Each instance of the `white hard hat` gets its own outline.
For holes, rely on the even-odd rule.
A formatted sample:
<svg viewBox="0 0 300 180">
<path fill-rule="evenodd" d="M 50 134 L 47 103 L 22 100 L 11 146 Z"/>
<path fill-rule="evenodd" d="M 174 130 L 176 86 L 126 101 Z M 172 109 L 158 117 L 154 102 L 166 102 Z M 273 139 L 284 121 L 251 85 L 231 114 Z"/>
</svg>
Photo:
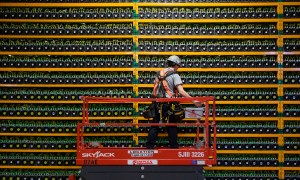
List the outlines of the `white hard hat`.
<svg viewBox="0 0 300 180">
<path fill-rule="evenodd" d="M 179 57 L 175 55 L 170 56 L 167 60 L 168 61 L 174 62 L 176 64 L 181 67 L 181 61 Z"/>
</svg>

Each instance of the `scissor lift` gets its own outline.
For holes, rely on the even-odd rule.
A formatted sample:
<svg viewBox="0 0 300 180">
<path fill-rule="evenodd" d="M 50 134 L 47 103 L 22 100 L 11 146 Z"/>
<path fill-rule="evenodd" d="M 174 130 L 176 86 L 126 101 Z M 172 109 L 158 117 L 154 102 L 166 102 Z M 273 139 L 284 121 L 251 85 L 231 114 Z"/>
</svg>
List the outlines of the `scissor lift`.
<svg viewBox="0 0 300 180">
<path fill-rule="evenodd" d="M 202 170 L 203 166 L 211 166 L 216 164 L 216 137 L 215 114 L 215 102 L 214 97 L 176 98 L 152 98 L 148 99 L 142 98 L 109 98 L 93 97 L 83 96 L 83 111 L 82 109 L 83 118 L 82 123 L 78 123 L 77 128 L 77 151 L 76 164 L 82 166 L 80 173 L 81 179 L 90 180 L 94 180 L 98 179 L 105 180 L 123 179 L 121 180 L 150 179 L 159 179 L 172 178 L 172 180 L 199 180 L 204 179 L 202 175 Z M 90 142 L 86 143 L 84 140 L 84 127 L 129 126 L 133 127 L 146 126 L 189 126 L 196 125 L 197 129 L 195 136 L 195 143 L 193 147 L 181 147 L 177 149 L 161 148 L 148 149 L 141 147 L 103 147 L 100 142 Z M 90 123 L 88 113 L 89 103 L 145 103 L 155 101 L 159 103 L 179 102 L 180 103 L 191 103 L 192 100 L 197 100 L 201 102 L 205 105 L 203 108 L 186 108 L 186 118 L 190 118 L 195 119 L 195 123 Z M 213 136 L 211 140 L 210 128 L 213 128 Z M 69 180 L 75 179 L 75 175 L 70 175 Z M 209 109 L 209 104 L 212 104 L 212 110 Z M 204 130 L 201 135 L 200 129 Z M 191 109 L 197 112 L 191 111 Z"/>
</svg>

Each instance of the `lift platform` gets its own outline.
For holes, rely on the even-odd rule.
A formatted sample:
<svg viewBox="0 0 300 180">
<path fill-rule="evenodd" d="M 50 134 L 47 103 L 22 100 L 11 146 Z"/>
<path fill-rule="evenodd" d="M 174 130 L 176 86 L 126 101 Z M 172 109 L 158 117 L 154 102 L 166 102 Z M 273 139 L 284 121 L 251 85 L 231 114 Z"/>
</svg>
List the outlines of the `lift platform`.
<svg viewBox="0 0 300 180">
<path fill-rule="evenodd" d="M 82 166 L 81 173 L 82 178 L 88 180 L 101 176 L 101 179 L 109 179 L 122 178 L 122 180 L 131 179 L 157 179 L 170 177 L 175 180 L 184 179 L 190 175 L 196 180 L 203 179 L 202 174 L 202 166 L 211 166 L 216 164 L 216 137 L 215 114 L 215 102 L 214 97 L 177 98 L 153 98 L 148 99 L 142 98 L 111 98 L 89 97 L 82 97 L 83 103 L 83 108 L 82 112 L 83 116 L 82 122 L 77 124 L 77 151 L 76 164 Z M 149 126 L 172 126 L 189 127 L 193 126 L 196 127 L 195 140 L 194 145 L 189 147 L 179 147 L 178 149 L 160 148 L 147 149 L 144 147 L 104 147 L 101 142 L 86 142 L 84 139 L 85 135 L 84 130 L 85 127 L 106 127 L 109 126 L 114 127 L 118 126 L 123 127 L 129 126 L 135 128 Z M 178 102 L 182 104 L 186 103 L 190 103 L 194 100 L 202 102 L 204 106 L 203 108 L 186 108 L 186 117 L 194 123 L 104 123 L 90 123 L 88 110 L 91 103 L 147 103 L 152 102 L 163 103 Z M 73 180 L 75 176 L 70 176 L 68 180 Z M 210 131 L 211 127 L 213 130 L 213 137 Z M 156 173 L 158 177 L 154 177 Z"/>
</svg>

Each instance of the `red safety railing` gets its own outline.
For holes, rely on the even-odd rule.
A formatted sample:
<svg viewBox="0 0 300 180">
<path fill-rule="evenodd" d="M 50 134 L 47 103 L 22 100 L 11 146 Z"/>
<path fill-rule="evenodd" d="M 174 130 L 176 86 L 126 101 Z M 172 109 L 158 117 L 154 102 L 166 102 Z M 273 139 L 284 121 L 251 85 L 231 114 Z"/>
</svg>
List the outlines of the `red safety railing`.
<svg viewBox="0 0 300 180">
<path fill-rule="evenodd" d="M 79 165 L 204 165 L 210 166 L 216 164 L 216 143 L 215 108 L 215 102 L 214 97 L 204 97 L 182 98 L 112 98 L 106 98 L 85 96 L 82 97 L 83 103 L 83 107 L 82 112 L 83 116 L 82 123 L 78 123 L 77 128 L 77 155 L 76 164 Z M 88 112 L 90 103 L 147 103 L 155 101 L 159 103 L 175 102 L 184 103 L 191 103 L 194 99 L 203 103 L 205 107 L 205 112 L 203 118 L 199 119 L 193 123 L 89 123 L 89 114 Z M 124 126 L 122 127 L 157 126 L 190 126 L 193 125 L 198 128 L 195 135 L 196 139 L 195 145 L 191 147 L 180 147 L 179 149 L 161 148 L 148 149 L 141 147 L 103 147 L 99 141 L 96 145 L 92 143 L 85 143 L 84 139 L 85 135 L 84 130 L 85 127 Z M 203 146 L 199 146 L 200 142 L 200 137 L 204 138 Z M 200 127 L 205 129 L 203 134 L 200 134 Z M 210 128 L 213 128 L 213 133 L 210 132 Z"/>
</svg>

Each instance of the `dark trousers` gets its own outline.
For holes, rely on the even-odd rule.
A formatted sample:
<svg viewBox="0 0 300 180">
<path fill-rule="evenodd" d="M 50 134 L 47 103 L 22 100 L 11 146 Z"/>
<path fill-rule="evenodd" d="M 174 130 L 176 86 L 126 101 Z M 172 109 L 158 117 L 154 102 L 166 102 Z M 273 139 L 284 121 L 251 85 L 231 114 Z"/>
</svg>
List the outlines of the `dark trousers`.
<svg viewBox="0 0 300 180">
<path fill-rule="evenodd" d="M 177 126 L 167 126 L 166 128 L 168 135 L 169 142 L 170 148 L 177 148 L 179 147 L 178 140 L 178 130 Z M 159 130 L 159 126 L 151 126 L 150 130 L 149 131 L 147 140 L 146 145 L 147 148 L 154 148 L 156 142 L 158 137 Z M 170 108 L 169 104 L 163 104 L 162 107 L 162 117 L 169 117 L 169 123 L 175 123 L 173 115 L 167 115 L 167 114 L 170 109 Z M 153 119 L 154 123 L 159 123 L 161 119 L 160 118 L 159 107 L 155 109 L 155 116 Z M 163 123 L 167 123 L 163 120 L 162 119 Z"/>
</svg>

